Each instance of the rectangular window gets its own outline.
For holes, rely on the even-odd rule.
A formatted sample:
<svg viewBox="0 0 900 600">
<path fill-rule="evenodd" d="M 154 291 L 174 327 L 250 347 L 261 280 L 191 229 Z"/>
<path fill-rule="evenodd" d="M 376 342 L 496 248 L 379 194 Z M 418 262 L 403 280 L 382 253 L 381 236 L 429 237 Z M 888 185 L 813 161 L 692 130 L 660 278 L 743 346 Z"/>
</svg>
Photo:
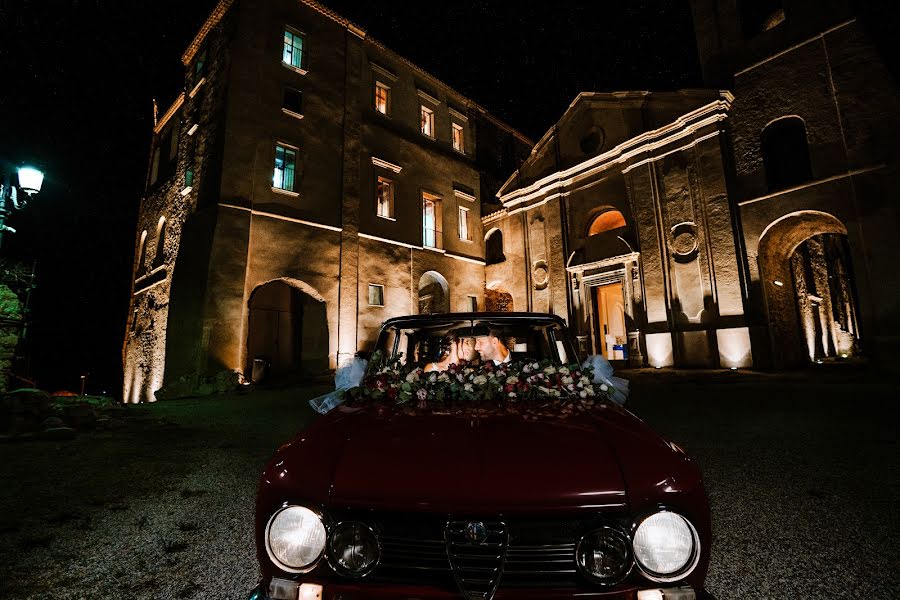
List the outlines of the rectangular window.
<svg viewBox="0 0 900 600">
<path fill-rule="evenodd" d="M 283 102 L 283 110 L 294 116 L 302 116 L 302 93 L 297 90 L 289 88 L 285 88 Z"/>
<path fill-rule="evenodd" d="M 273 187 L 279 189 L 289 191 L 294 191 L 295 187 L 296 154 L 296 149 L 281 144 L 277 144 L 276 148 L 274 174 L 273 177 Z"/>
<path fill-rule="evenodd" d="M 378 176 L 376 186 L 376 210 L 377 216 L 390 219 L 394 219 L 394 194 L 393 183 L 391 180 Z"/>
<path fill-rule="evenodd" d="M 284 32 L 283 51 L 283 63 L 294 68 L 303 70 L 305 63 L 304 58 L 304 39 L 300 34 L 286 29 Z"/>
<path fill-rule="evenodd" d="M 426 194 L 423 197 L 423 246 L 431 248 L 438 248 L 439 232 L 437 228 L 438 203 L 436 198 Z"/>
<path fill-rule="evenodd" d="M 205 74 L 206 52 L 205 50 L 199 53 L 195 61 L 193 75 L 192 83 L 192 87 L 197 85 L 204 76 Z"/>
<path fill-rule="evenodd" d="M 370 306 L 384 306 L 384 286 L 377 284 L 368 284 L 368 302 Z"/>
<path fill-rule="evenodd" d="M 430 137 L 434 137 L 434 111 L 425 106 L 421 106 L 421 133 Z"/>
<path fill-rule="evenodd" d="M 455 150 L 461 152 L 465 152 L 464 139 L 463 127 L 456 123 L 452 123 L 452 145 Z"/>
<path fill-rule="evenodd" d="M 467 295 L 467 310 L 470 312 L 478 312 L 477 297 L 473 295 Z"/>
<path fill-rule="evenodd" d="M 459 207 L 458 210 L 458 228 L 459 238 L 462 240 L 467 240 L 471 241 L 469 226 L 469 208 Z"/>
<path fill-rule="evenodd" d="M 375 89 L 375 109 L 380 113 L 386 115 L 389 113 L 389 107 L 390 87 L 380 82 L 376 82 Z"/>
</svg>

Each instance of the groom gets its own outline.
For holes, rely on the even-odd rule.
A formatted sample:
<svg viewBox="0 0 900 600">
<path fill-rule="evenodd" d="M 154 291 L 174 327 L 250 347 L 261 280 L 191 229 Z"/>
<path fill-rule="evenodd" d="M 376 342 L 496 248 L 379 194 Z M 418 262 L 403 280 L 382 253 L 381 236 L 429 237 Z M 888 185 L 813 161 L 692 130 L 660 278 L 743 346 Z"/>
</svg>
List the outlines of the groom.
<svg viewBox="0 0 900 600">
<path fill-rule="evenodd" d="M 499 330 L 489 329 L 486 335 L 476 337 L 475 348 L 483 362 L 491 361 L 496 365 L 503 363 L 507 363 L 511 361 L 511 353 L 507 346 L 507 341 L 505 336 Z"/>
</svg>

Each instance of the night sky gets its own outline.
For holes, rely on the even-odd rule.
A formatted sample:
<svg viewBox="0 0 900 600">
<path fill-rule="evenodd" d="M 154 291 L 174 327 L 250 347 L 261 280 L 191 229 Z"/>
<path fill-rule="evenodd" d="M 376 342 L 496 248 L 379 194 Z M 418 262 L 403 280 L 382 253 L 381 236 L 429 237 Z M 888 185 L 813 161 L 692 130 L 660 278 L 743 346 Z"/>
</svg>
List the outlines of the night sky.
<svg viewBox="0 0 900 600">
<path fill-rule="evenodd" d="M 157 98 L 162 113 L 184 86 L 180 57 L 216 1 L 122 0 L 0 0 L 0 161 L 35 164 L 47 173 L 43 191 L 7 222 L 19 232 L 5 236 L 0 255 L 5 261 L 37 262 L 37 286 L 31 298 L 30 360 L 15 370 L 36 379 L 44 389 L 79 389 L 81 374 L 88 373 L 88 391 L 121 394 L 121 348 L 124 336 L 135 236 L 135 220 L 146 174 L 152 125 L 152 98 Z M 536 140 L 555 123 L 579 91 L 666 90 L 701 86 L 688 1 L 562 2 L 531 3 L 459 0 L 451 3 L 371 2 L 331 0 L 325 3 L 362 27 L 371 35 Z"/>
</svg>

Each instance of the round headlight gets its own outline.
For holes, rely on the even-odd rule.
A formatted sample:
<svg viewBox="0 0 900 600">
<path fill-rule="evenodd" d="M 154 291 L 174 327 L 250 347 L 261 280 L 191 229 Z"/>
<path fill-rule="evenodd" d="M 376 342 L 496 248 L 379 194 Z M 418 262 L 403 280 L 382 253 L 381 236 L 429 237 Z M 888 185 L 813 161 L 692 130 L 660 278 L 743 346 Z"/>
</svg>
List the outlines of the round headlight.
<svg viewBox="0 0 900 600">
<path fill-rule="evenodd" d="M 642 521 L 635 531 L 633 543 L 635 558 L 640 568 L 648 578 L 660 582 L 674 581 L 688 575 L 694 568 L 699 560 L 700 548 L 697 532 L 688 520 L 676 513 L 663 511 L 653 514 Z"/>
<path fill-rule="evenodd" d="M 376 565 L 380 556 L 380 549 L 377 537 L 370 527 L 362 523 L 354 522 L 346 522 L 340 524 L 333 529 L 328 544 L 328 551 L 332 566 L 341 574 L 358 577 L 368 574 Z"/>
<path fill-rule="evenodd" d="M 266 530 L 266 548 L 270 559 L 280 568 L 285 571 L 298 573 L 307 571 L 312 568 L 321 556 L 326 544 L 326 532 L 322 519 L 316 512 L 302 506 L 289 506 L 278 511 L 270 518 Z"/>
<path fill-rule="evenodd" d="M 601 528 L 585 535 L 580 541 L 576 550 L 576 561 L 579 571 L 589 579 L 602 583 L 610 583 L 622 579 L 630 569 L 631 561 L 628 540 L 621 532 L 610 528 Z"/>
</svg>

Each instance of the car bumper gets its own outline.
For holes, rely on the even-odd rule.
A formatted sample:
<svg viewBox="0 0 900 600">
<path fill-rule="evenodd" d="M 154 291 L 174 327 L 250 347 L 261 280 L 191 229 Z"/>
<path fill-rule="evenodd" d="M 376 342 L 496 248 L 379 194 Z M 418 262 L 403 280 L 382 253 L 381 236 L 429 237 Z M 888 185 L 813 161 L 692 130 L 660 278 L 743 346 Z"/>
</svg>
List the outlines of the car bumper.
<svg viewBox="0 0 900 600">
<path fill-rule="evenodd" d="M 392 584 L 316 583 L 301 590 L 299 583 L 286 580 L 275 580 L 268 588 L 261 584 L 250 593 L 247 600 L 458 600 L 462 597 L 460 593 L 427 586 L 411 586 Z M 499 589 L 493 600 L 568 600 L 574 598 L 581 600 L 715 600 L 705 589 L 695 590 L 689 586 L 663 588 L 632 588 L 592 592 L 545 588 L 530 589 L 526 588 Z"/>
</svg>

